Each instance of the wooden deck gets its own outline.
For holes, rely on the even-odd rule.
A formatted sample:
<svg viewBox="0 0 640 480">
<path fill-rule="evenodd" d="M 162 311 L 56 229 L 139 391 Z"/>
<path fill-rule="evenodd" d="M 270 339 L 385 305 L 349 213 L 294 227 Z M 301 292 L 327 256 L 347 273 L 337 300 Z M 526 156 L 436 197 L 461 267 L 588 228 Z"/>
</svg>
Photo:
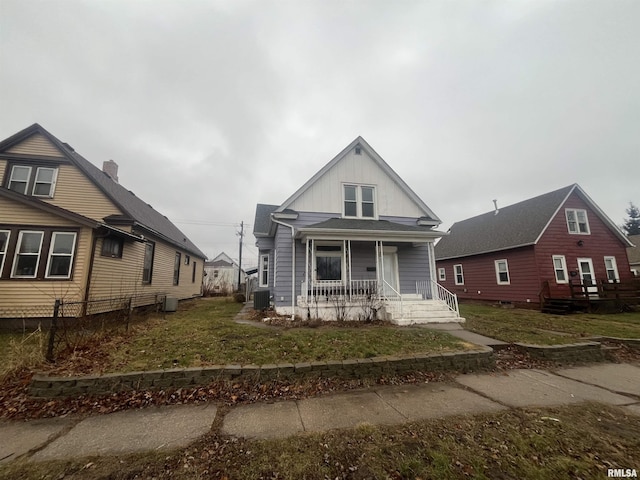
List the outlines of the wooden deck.
<svg viewBox="0 0 640 480">
<path fill-rule="evenodd" d="M 545 313 L 557 314 L 561 315 L 579 311 L 592 313 L 621 312 L 629 311 L 640 305 L 640 279 L 634 279 L 630 281 L 610 283 L 606 281 L 591 284 L 569 281 L 571 297 L 554 298 L 548 295 L 549 289 L 548 282 L 544 282 L 541 291 L 541 311 Z"/>
</svg>

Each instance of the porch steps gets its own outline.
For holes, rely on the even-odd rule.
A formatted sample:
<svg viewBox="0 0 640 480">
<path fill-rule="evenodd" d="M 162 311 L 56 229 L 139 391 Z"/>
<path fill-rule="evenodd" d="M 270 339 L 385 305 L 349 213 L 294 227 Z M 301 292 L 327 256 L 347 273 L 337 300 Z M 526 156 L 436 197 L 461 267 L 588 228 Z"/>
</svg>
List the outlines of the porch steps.
<svg viewBox="0 0 640 480">
<path fill-rule="evenodd" d="M 545 301 L 543 306 L 541 310 L 543 314 L 544 313 L 558 315 L 566 315 L 570 313 L 572 309 L 572 305 L 571 300 L 559 299 L 549 299 Z"/>
<path fill-rule="evenodd" d="M 433 300 L 421 300 L 419 295 L 414 296 L 408 295 L 402 295 L 402 307 L 399 301 L 389 301 L 385 307 L 386 315 L 386 319 L 397 325 L 406 325 L 436 323 L 465 322 L 464 318 L 457 316 L 455 312 L 451 311 L 445 303 Z"/>
</svg>

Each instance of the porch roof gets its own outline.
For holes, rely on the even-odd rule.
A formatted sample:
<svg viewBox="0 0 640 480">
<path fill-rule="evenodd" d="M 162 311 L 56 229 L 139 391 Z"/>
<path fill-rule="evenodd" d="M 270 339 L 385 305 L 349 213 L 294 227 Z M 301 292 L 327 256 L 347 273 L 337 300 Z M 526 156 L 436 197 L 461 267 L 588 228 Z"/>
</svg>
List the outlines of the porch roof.
<svg viewBox="0 0 640 480">
<path fill-rule="evenodd" d="M 312 238 L 333 238 L 359 240 L 389 240 L 411 242 L 420 242 L 431 241 L 444 235 L 444 233 L 434 230 L 429 227 L 406 225 L 384 220 L 349 219 L 339 218 L 332 218 L 322 222 L 299 228 L 296 236 L 301 239 Z"/>
</svg>

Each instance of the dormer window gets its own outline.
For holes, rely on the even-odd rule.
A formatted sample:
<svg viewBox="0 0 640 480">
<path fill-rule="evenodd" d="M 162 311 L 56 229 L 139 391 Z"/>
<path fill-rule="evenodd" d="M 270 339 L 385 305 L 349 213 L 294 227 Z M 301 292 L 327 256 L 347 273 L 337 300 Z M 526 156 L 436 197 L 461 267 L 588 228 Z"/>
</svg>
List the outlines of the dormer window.
<svg viewBox="0 0 640 480">
<path fill-rule="evenodd" d="M 54 192 L 58 169 L 57 167 L 32 166 L 20 165 L 12 165 L 7 188 L 25 195 L 32 195 L 38 197 L 52 198 Z"/>
<path fill-rule="evenodd" d="M 586 210 L 582 209 L 565 209 L 567 222 L 568 230 L 570 234 L 580 234 L 589 235 L 590 232 Z"/>
<path fill-rule="evenodd" d="M 375 187 L 371 186 L 355 185 L 344 185 L 344 211 L 343 213 L 345 217 L 366 218 L 376 218 L 375 203 Z"/>
</svg>

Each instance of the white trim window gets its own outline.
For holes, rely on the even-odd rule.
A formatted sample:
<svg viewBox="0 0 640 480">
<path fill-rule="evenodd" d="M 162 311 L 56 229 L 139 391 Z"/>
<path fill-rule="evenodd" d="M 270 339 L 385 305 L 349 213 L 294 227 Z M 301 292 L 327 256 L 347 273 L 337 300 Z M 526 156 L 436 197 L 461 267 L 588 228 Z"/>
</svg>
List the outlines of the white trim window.
<svg viewBox="0 0 640 480">
<path fill-rule="evenodd" d="M 553 255 L 552 258 L 554 269 L 555 279 L 557 284 L 564 284 L 568 283 L 568 274 L 565 256 L 563 255 Z"/>
<path fill-rule="evenodd" d="M 606 271 L 607 279 L 609 283 L 615 283 L 620 281 L 616 259 L 614 256 L 605 256 L 604 259 L 605 267 Z"/>
<path fill-rule="evenodd" d="M 324 242 L 322 243 L 316 243 L 315 247 L 314 264 L 314 272 L 315 276 L 314 280 L 319 281 L 339 281 L 343 280 L 344 264 L 344 255 L 342 242 Z"/>
<path fill-rule="evenodd" d="M 268 287 L 269 277 L 269 254 L 261 254 L 260 257 L 260 264 L 259 287 Z"/>
<path fill-rule="evenodd" d="M 70 278 L 71 274 L 76 242 L 76 232 L 53 232 L 52 234 L 48 258 L 45 278 L 55 278 L 66 279 Z"/>
<path fill-rule="evenodd" d="M 508 263 L 506 259 L 495 260 L 495 264 L 496 280 L 498 285 L 510 285 L 510 277 L 508 267 Z"/>
<path fill-rule="evenodd" d="M 42 167 L 37 167 L 32 193 L 32 196 L 52 198 L 57 177 L 58 168 Z"/>
<path fill-rule="evenodd" d="M 583 209 L 565 209 L 566 217 L 567 224 L 569 233 L 574 234 L 589 235 L 590 233 L 589 225 L 587 215 L 587 211 Z"/>
<path fill-rule="evenodd" d="M 28 187 L 31 174 L 31 167 L 27 166 L 14 165 L 11 170 L 11 173 L 9 181 L 8 188 L 19 193 L 26 194 Z"/>
<path fill-rule="evenodd" d="M 454 273 L 455 285 L 464 285 L 464 279 L 463 268 L 462 264 L 457 264 L 453 266 L 454 270 Z"/>
<path fill-rule="evenodd" d="M 38 273 L 38 269 L 44 233 L 41 231 L 20 231 L 17 242 L 16 250 L 14 256 L 13 267 L 11 275 L 12 278 L 36 278 Z"/>
<path fill-rule="evenodd" d="M 354 218 L 369 218 L 373 219 L 377 218 L 376 205 L 376 193 L 375 186 L 365 185 L 343 184 L 343 216 Z"/>
<path fill-rule="evenodd" d="M 7 251 L 11 232 L 8 230 L 0 230 L 0 277 L 2 274 L 4 265 Z"/>
<path fill-rule="evenodd" d="M 446 281 L 446 269 L 443 267 L 439 267 L 438 270 L 438 277 L 439 281 Z"/>
</svg>

